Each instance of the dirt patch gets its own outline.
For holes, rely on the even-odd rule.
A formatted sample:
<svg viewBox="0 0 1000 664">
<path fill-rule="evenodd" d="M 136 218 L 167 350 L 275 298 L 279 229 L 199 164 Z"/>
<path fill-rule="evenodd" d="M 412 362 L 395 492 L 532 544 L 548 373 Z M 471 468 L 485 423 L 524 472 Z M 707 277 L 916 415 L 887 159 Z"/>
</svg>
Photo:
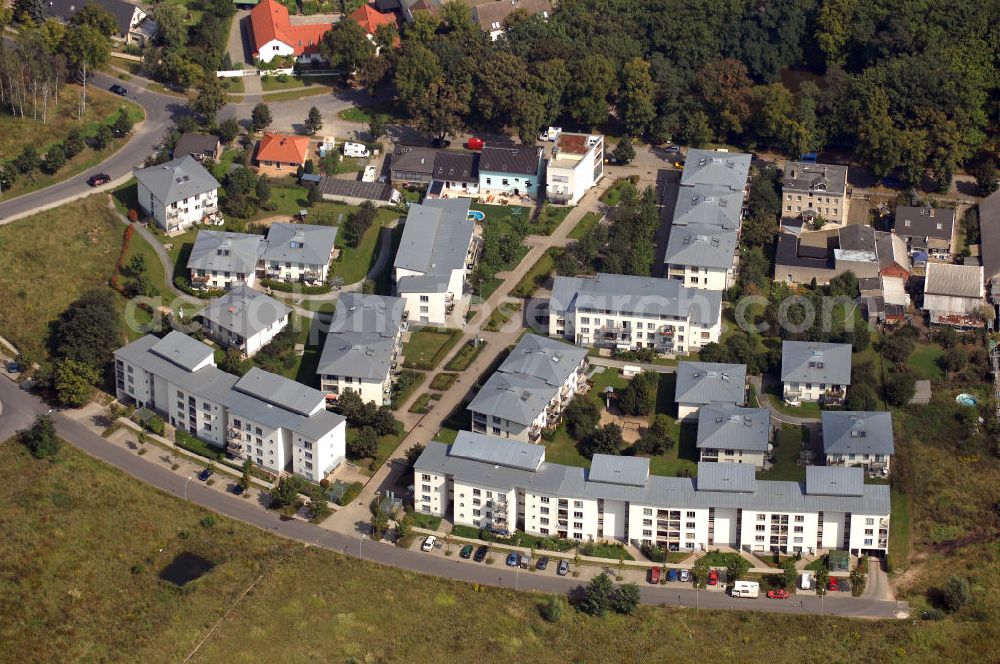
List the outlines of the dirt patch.
<svg viewBox="0 0 1000 664">
<path fill-rule="evenodd" d="M 641 428 L 649 427 L 648 418 L 624 416 L 619 413 L 617 404 L 612 403 L 612 412 L 602 408 L 600 420 L 600 426 L 610 423 L 614 423 L 621 427 L 623 440 L 627 443 L 635 443 L 639 438 Z"/>
</svg>

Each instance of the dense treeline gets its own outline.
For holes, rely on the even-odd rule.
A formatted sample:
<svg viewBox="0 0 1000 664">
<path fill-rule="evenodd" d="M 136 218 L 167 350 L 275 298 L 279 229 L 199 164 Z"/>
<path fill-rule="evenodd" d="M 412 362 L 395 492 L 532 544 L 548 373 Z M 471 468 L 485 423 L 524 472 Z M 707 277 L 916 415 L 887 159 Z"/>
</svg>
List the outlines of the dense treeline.
<svg viewBox="0 0 1000 664">
<path fill-rule="evenodd" d="M 441 137 L 468 127 L 505 125 L 528 140 L 549 123 L 595 127 L 615 117 L 629 134 L 660 142 L 674 140 L 694 145 L 712 142 L 731 143 L 750 149 L 770 148 L 790 155 L 833 148 L 853 153 L 880 177 L 896 171 L 907 184 L 917 183 L 926 171 L 941 187 L 950 182 L 956 169 L 977 155 L 997 117 L 996 93 L 1000 36 L 1000 4 L 995 2 L 926 0 L 863 2 L 856 0 L 781 0 L 774 2 L 666 0 L 564 0 L 548 20 L 515 12 L 508 21 L 506 36 L 493 43 L 472 23 L 468 8 L 457 2 L 446 3 L 437 19 L 424 14 L 403 29 L 401 49 L 385 58 L 366 56 L 358 60 L 357 80 L 373 89 L 392 82 L 408 112 L 428 131 Z"/>
</svg>

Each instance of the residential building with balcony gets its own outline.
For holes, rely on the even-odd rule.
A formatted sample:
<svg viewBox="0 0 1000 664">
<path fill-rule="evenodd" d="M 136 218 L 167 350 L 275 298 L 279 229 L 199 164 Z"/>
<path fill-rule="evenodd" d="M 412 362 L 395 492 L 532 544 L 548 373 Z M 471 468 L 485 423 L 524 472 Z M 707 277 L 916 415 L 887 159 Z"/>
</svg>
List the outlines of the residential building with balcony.
<svg viewBox="0 0 1000 664">
<path fill-rule="evenodd" d="M 728 230 L 719 227 L 699 224 L 682 225 L 671 226 L 664 257 L 665 270 L 664 277 L 675 280 L 690 288 L 721 291 L 735 285 L 738 261 L 738 231 Z"/>
<path fill-rule="evenodd" d="M 525 334 L 494 374 L 490 376 L 468 406 L 471 416 L 472 432 L 536 443 L 544 429 L 556 426 L 565 408 L 576 394 L 586 386 L 587 351 L 559 341 L 532 334 Z"/>
<path fill-rule="evenodd" d="M 398 361 L 403 333 L 406 328 L 404 313 L 405 303 L 401 298 L 353 293 L 342 293 L 339 298 L 334 316 L 330 324 L 316 372 L 319 376 L 321 389 L 329 402 L 335 400 L 348 389 L 357 392 L 364 402 L 372 401 L 379 406 L 390 404 L 392 384 L 398 373 Z"/>
<path fill-rule="evenodd" d="M 709 404 L 727 404 L 737 406 L 745 406 L 746 394 L 746 365 L 740 364 L 680 361 L 676 373 L 675 401 L 678 405 L 678 421 L 694 421 L 699 419 L 700 409 Z"/>
<path fill-rule="evenodd" d="M 186 265 L 191 286 L 195 288 L 221 289 L 230 288 L 238 284 L 254 286 L 259 258 L 266 244 L 265 238 L 259 235 L 219 231 L 199 230 Z"/>
<path fill-rule="evenodd" d="M 746 408 L 730 404 L 712 403 L 703 407 L 698 420 L 696 446 L 699 451 L 699 461 L 706 462 L 749 464 L 762 469 L 771 451 L 772 430 L 769 410 L 762 408 Z"/>
<path fill-rule="evenodd" d="M 845 396 L 847 388 L 851 382 L 852 346 L 847 344 L 795 341 L 784 341 L 782 347 L 781 379 L 783 386 L 783 397 L 786 402 L 795 403 L 803 401 L 829 403 L 841 403 Z"/>
<path fill-rule="evenodd" d="M 221 218 L 219 214 L 217 191 L 220 185 L 210 173 L 191 156 L 187 155 L 159 165 L 134 170 L 133 174 L 137 181 L 137 203 L 168 234 L 183 232 L 196 224 Z"/>
<path fill-rule="evenodd" d="M 661 353 L 682 354 L 700 349 L 702 345 L 718 341 L 721 329 L 721 292 L 686 287 L 676 280 L 599 273 L 594 277 L 555 277 L 549 307 L 549 335 L 569 338 L 577 345 L 626 350 L 649 348 Z"/>
<path fill-rule="evenodd" d="M 549 201 L 557 204 L 576 205 L 585 194 L 603 178 L 605 154 L 603 136 L 565 132 L 561 132 L 556 139 L 546 170 L 546 195 Z"/>
<path fill-rule="evenodd" d="M 471 270 L 477 257 L 478 243 L 475 239 L 475 223 L 468 219 L 470 199 L 430 199 L 421 204 L 411 204 L 404 224 L 402 237 L 394 262 L 393 274 L 396 294 L 404 299 L 406 313 L 410 320 L 431 325 L 445 325 L 456 304 L 464 294 L 467 275 Z"/>
<path fill-rule="evenodd" d="M 226 348 L 238 348 L 246 358 L 252 357 L 288 325 L 292 309 L 283 303 L 265 294 L 241 284 L 234 287 L 225 295 L 213 301 L 196 315 L 200 318 L 205 334 Z"/>
<path fill-rule="evenodd" d="M 296 281 L 326 283 L 329 273 L 330 262 L 336 257 L 336 227 L 306 224 L 275 222 L 269 226 L 266 245 L 261 256 L 261 269 L 263 277 L 289 282 Z"/>
<path fill-rule="evenodd" d="M 891 459 L 894 453 L 894 438 L 891 413 L 884 411 L 822 411 L 823 452 L 828 466 L 859 466 L 873 473 L 889 474 Z"/>
<path fill-rule="evenodd" d="M 753 464 L 699 463 L 697 479 L 650 475 L 648 458 L 595 455 L 589 469 L 547 463 L 543 447 L 461 431 L 453 445 L 430 442 L 413 467 L 415 511 L 453 519 L 453 523 L 491 530 L 502 537 L 516 529 L 533 535 L 591 541 L 620 541 L 639 546 L 646 543 L 668 550 L 691 551 L 726 546 L 748 551 L 814 554 L 833 549 L 847 549 L 856 554 L 885 555 L 888 547 L 890 497 L 888 485 L 865 485 L 861 468 L 808 467 L 806 482 L 756 480 Z"/>
<path fill-rule="evenodd" d="M 838 226 L 846 224 L 848 204 L 847 187 L 848 166 L 788 161 L 782 165 L 783 178 L 782 185 L 782 216 L 788 218 L 799 218 L 811 223 L 820 217 L 830 224 Z"/>
</svg>

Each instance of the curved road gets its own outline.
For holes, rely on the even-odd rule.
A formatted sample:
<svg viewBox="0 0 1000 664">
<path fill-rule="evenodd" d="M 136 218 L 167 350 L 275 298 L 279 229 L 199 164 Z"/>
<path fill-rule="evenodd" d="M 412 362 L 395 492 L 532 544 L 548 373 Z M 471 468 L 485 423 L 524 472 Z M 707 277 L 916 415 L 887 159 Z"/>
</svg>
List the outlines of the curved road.
<svg viewBox="0 0 1000 664">
<path fill-rule="evenodd" d="M 445 559 L 381 543 L 374 543 L 317 527 L 299 520 L 282 521 L 276 514 L 264 511 L 252 503 L 192 482 L 187 487 L 187 499 L 206 508 L 284 537 L 386 565 L 465 582 L 550 593 L 578 593 L 582 583 L 574 578 L 532 574 L 522 575 L 510 568 L 466 563 L 455 558 Z M 717 609 L 752 609 L 779 613 L 836 615 L 841 617 L 897 618 L 897 602 L 866 598 L 801 596 L 789 601 L 738 601 L 719 592 L 697 592 L 692 589 L 641 586 L 642 603 L 675 607 Z M 57 413 L 53 413 L 59 434 L 77 448 L 155 487 L 179 497 L 184 495 L 185 478 L 108 442 L 79 423 Z M 4 405 L 0 419 L 0 440 L 48 409 L 38 398 L 23 391 L 10 381 L 0 378 L 0 400 Z"/>
<path fill-rule="evenodd" d="M 130 176 L 133 168 L 142 164 L 160 142 L 177 117 L 189 113 L 181 98 L 164 95 L 125 83 L 129 90 L 128 99 L 142 105 L 146 116 L 144 121 L 137 125 L 131 139 L 122 147 L 99 164 L 79 174 L 40 190 L 0 202 L 0 225 L 36 212 L 58 206 L 75 198 L 115 187 Z M 91 86 L 104 90 L 121 81 L 106 74 L 97 74 L 92 77 Z M 113 182 L 95 189 L 89 186 L 86 182 L 90 175 L 98 172 L 107 173 Z"/>
</svg>

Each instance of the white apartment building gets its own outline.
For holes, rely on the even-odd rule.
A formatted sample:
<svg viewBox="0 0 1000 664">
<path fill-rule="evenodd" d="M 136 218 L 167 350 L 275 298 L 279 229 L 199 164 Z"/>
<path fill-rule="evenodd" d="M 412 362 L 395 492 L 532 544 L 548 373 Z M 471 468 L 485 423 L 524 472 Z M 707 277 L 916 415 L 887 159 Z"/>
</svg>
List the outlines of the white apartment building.
<svg viewBox="0 0 1000 664">
<path fill-rule="evenodd" d="M 666 277 L 677 281 L 690 288 L 722 291 L 735 284 L 738 264 L 738 231 L 700 224 L 690 225 L 675 225 L 671 227 L 664 258 Z"/>
<path fill-rule="evenodd" d="M 476 258 L 477 244 L 474 240 L 475 223 L 468 219 L 470 203 L 469 199 L 435 199 L 411 205 L 403 229 L 403 233 L 394 263 L 395 292 L 405 301 L 405 311 L 410 320 L 432 325 L 445 325 L 456 304 L 463 297 L 466 277 Z"/>
<path fill-rule="evenodd" d="M 847 221 L 847 184 L 848 166 L 789 161 L 782 164 L 783 175 L 782 192 L 783 217 L 799 217 L 810 221 L 820 217 L 833 225 L 844 225 Z"/>
<path fill-rule="evenodd" d="M 201 230 L 197 234 L 186 265 L 191 285 L 196 288 L 223 289 L 232 287 L 237 284 L 254 285 L 260 255 L 266 245 L 265 237 L 259 235 L 219 231 Z"/>
<path fill-rule="evenodd" d="M 699 451 L 699 461 L 706 462 L 749 464 L 762 469 L 766 459 L 770 455 L 772 434 L 769 409 L 760 408 L 745 408 L 731 404 L 713 403 L 702 407 L 698 422 L 696 446 Z"/>
<path fill-rule="evenodd" d="M 812 553 L 833 549 L 848 549 L 853 553 L 884 555 L 888 547 L 890 508 L 889 486 L 864 484 L 862 469 L 808 467 L 806 483 L 756 480 L 753 464 L 699 463 L 697 479 L 650 475 L 647 458 L 595 455 L 590 470 L 545 462 L 545 447 L 461 431 L 452 446 L 431 442 L 414 465 L 415 509 L 419 512 L 452 518 L 454 523 L 492 531 L 504 537 L 516 529 L 534 535 L 592 541 L 621 541 L 639 545 L 647 542 L 669 550 L 702 550 L 719 545 L 759 552 Z"/>
<path fill-rule="evenodd" d="M 401 298 L 353 293 L 342 293 L 339 298 L 336 311 L 330 324 L 317 370 L 322 390 L 328 401 L 334 401 L 347 390 L 355 391 L 366 402 L 372 401 L 379 406 L 391 403 L 391 388 L 397 372 L 397 360 L 401 347 L 402 335 L 406 328 L 404 317 L 404 303 Z"/>
<path fill-rule="evenodd" d="M 576 345 L 602 347 L 620 350 L 650 348 L 663 353 L 685 353 L 698 350 L 705 344 L 718 341 L 721 330 L 721 292 L 686 287 L 676 280 L 599 273 L 594 277 L 555 277 L 549 308 L 549 335 L 570 338 Z"/>
<path fill-rule="evenodd" d="M 576 205 L 589 189 L 598 183 L 604 176 L 604 136 L 563 132 L 557 136 L 546 170 L 546 187 L 547 197 L 551 202 L 559 204 Z"/>
<path fill-rule="evenodd" d="M 886 411 L 822 411 L 823 450 L 826 466 L 853 466 L 862 467 L 868 471 L 888 474 L 894 449 L 894 438 L 891 413 Z"/>
<path fill-rule="evenodd" d="M 783 386 L 783 396 L 786 402 L 794 403 L 802 401 L 813 402 L 836 403 L 842 401 L 851 382 L 852 348 L 850 344 L 792 341 L 784 341 L 782 347 L 781 379 Z"/>
<path fill-rule="evenodd" d="M 695 362 L 683 361 L 678 363 L 676 374 L 675 401 L 678 405 L 678 421 L 694 421 L 699 419 L 700 409 L 709 404 L 727 404 L 737 406 L 744 406 L 746 397 L 746 365 L 740 364 Z"/>
<path fill-rule="evenodd" d="M 326 283 L 329 273 L 330 262 L 336 257 L 335 241 L 338 228 L 327 226 L 277 222 L 270 225 L 268 232 L 266 245 L 261 256 L 261 265 L 265 277 L 288 282 L 300 281 Z"/>
<path fill-rule="evenodd" d="M 220 185 L 210 173 L 190 155 L 158 165 L 133 171 L 137 184 L 137 200 L 140 207 L 167 233 L 181 232 L 218 215 L 218 189 Z"/>
<path fill-rule="evenodd" d="M 197 315 L 200 319 L 205 333 L 226 348 L 237 347 L 245 357 L 252 357 L 288 325 L 292 309 L 283 303 L 245 285 L 237 285 L 225 295 L 213 301 Z"/>
<path fill-rule="evenodd" d="M 164 416 L 171 426 L 189 433 L 237 458 L 250 458 L 258 465 L 273 473 L 293 473 L 315 482 L 320 481 L 344 460 L 346 445 L 346 419 L 326 410 L 323 393 L 290 380 L 255 368 L 240 379 L 215 367 L 213 348 L 174 330 L 161 340 L 151 334 L 115 351 L 116 395 L 119 401 L 150 409 Z"/>
<path fill-rule="evenodd" d="M 556 426 L 564 410 L 586 382 L 587 354 L 586 350 L 558 341 L 532 334 L 525 334 L 498 369 L 480 389 L 468 406 L 471 416 L 471 427 L 473 432 L 532 443 L 537 443 L 543 429 Z"/>
</svg>

